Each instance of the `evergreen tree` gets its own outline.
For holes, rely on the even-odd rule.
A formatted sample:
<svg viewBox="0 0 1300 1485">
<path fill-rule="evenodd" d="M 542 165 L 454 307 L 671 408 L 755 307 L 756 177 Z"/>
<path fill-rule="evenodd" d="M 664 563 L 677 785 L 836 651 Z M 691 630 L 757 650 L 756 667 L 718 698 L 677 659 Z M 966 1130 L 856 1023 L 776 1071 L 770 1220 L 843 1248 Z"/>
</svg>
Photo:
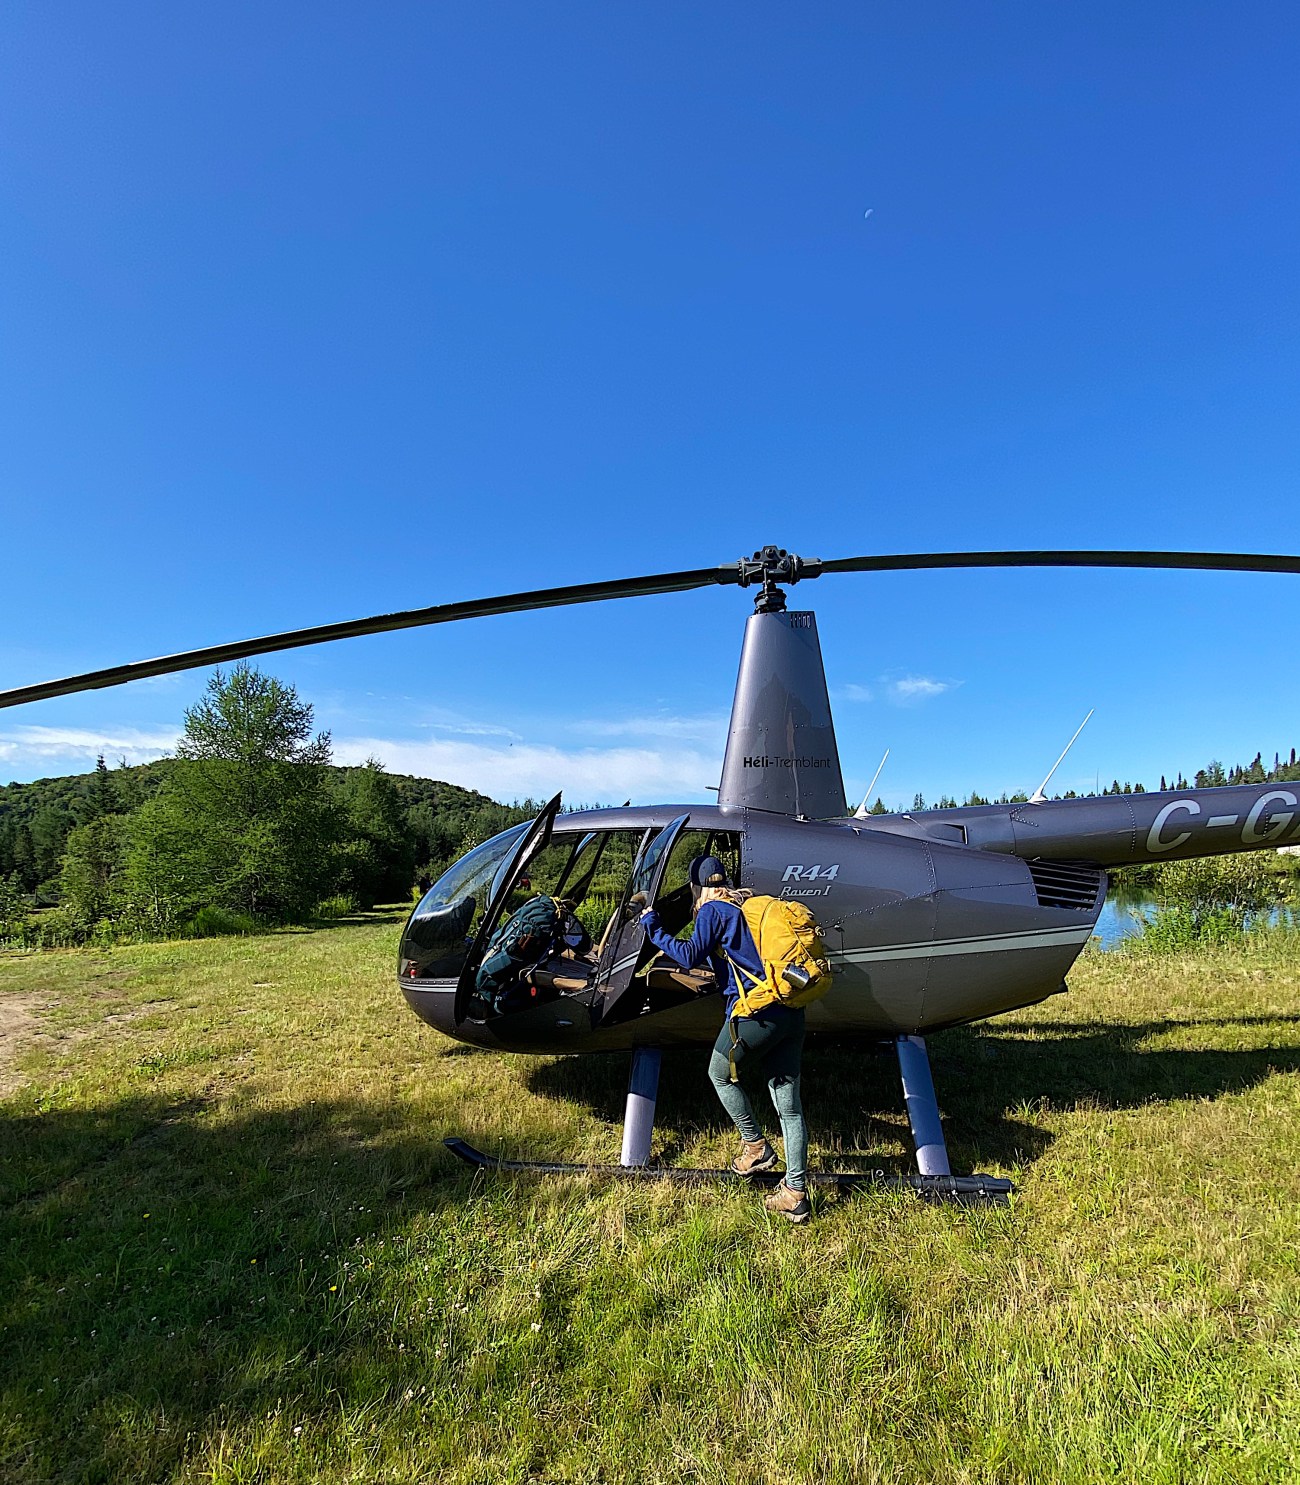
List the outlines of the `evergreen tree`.
<svg viewBox="0 0 1300 1485">
<path fill-rule="evenodd" d="M 873 815 L 885 814 L 889 812 L 882 799 L 878 796 L 869 813 Z"/>
<path fill-rule="evenodd" d="M 915 793 L 912 805 L 913 811 L 923 811 L 926 807 L 925 799 L 922 793 L 919 791 Z"/>
<path fill-rule="evenodd" d="M 103 755 L 98 756 L 89 794 L 89 798 L 84 810 L 83 824 L 118 812 L 119 802 L 117 794 Z"/>
</svg>

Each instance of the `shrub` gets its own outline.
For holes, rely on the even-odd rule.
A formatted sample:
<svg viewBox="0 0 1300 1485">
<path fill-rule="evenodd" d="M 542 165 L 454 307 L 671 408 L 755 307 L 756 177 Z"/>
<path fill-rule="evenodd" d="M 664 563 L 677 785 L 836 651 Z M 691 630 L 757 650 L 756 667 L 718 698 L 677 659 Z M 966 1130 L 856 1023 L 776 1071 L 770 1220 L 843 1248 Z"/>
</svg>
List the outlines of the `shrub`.
<svg viewBox="0 0 1300 1485">
<path fill-rule="evenodd" d="M 1263 923 L 1285 895 L 1285 885 L 1276 872 L 1271 852 L 1255 852 L 1163 863 L 1153 872 L 1152 885 L 1158 906 L 1139 937 L 1131 942 L 1137 947 L 1152 953 L 1170 953 L 1195 947 L 1226 946 L 1238 941 L 1246 928 Z"/>
<path fill-rule="evenodd" d="M 335 919 L 349 916 L 359 911 L 359 906 L 355 898 L 350 895 L 340 893 L 325 899 L 317 904 L 315 914 L 318 918 Z"/>
<path fill-rule="evenodd" d="M 75 947 L 85 943 L 89 929 L 66 906 L 34 914 L 19 926 L 14 942 L 23 948 L 40 949 Z"/>
<path fill-rule="evenodd" d="M 207 904 L 198 911 L 186 926 L 187 936 L 200 938 L 233 935 L 247 935 L 257 933 L 261 926 L 254 918 L 247 914 Z"/>
</svg>

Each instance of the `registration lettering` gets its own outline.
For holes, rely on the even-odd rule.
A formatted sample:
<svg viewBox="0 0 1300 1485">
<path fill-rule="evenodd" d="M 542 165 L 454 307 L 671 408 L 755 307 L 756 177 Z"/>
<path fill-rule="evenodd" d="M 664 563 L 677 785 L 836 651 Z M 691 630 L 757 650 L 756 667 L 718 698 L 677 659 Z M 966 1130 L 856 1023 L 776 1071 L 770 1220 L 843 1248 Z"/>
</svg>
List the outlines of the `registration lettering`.
<svg viewBox="0 0 1300 1485">
<path fill-rule="evenodd" d="M 1300 796 L 1290 790 L 1271 790 L 1258 797 L 1247 814 L 1239 836 L 1244 847 L 1276 843 L 1287 836 L 1293 824 L 1300 816 Z M 1180 828 L 1202 814 L 1201 804 L 1193 799 L 1180 799 L 1164 805 L 1156 815 L 1146 839 L 1147 850 L 1154 853 L 1174 851 L 1192 839 L 1192 831 Z M 1207 828 L 1231 827 L 1237 823 L 1238 815 L 1216 815 L 1205 822 Z M 1300 824 L 1288 838 L 1293 840 L 1300 837 Z"/>
<path fill-rule="evenodd" d="M 1147 849 L 1153 852 L 1170 851 L 1186 843 L 1191 837 L 1191 831 L 1184 831 L 1168 839 L 1162 839 L 1161 833 L 1165 825 L 1176 812 L 1184 811 L 1192 817 L 1201 814 L 1201 805 L 1194 800 L 1178 800 L 1170 803 L 1161 808 L 1152 825 L 1147 838 Z"/>
<path fill-rule="evenodd" d="M 1259 798 L 1248 813 L 1242 835 L 1243 843 L 1252 844 L 1275 840 L 1284 834 L 1295 817 L 1293 812 L 1297 802 L 1297 796 L 1289 791 L 1280 790 L 1267 793 Z M 1291 807 L 1291 811 L 1275 814 L 1268 806 L 1279 802 Z M 1261 819 L 1265 823 L 1260 826 Z"/>
</svg>

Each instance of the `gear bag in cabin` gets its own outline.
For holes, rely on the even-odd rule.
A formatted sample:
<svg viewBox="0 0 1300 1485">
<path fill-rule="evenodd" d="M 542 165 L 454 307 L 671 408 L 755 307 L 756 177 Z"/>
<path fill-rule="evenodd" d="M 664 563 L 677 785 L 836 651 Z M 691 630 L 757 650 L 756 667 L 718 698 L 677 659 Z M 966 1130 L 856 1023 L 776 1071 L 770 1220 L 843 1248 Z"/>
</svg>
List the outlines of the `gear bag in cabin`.
<svg viewBox="0 0 1300 1485">
<path fill-rule="evenodd" d="M 819 999 L 830 989 L 833 977 L 819 927 L 811 911 L 802 902 L 766 896 L 750 896 L 739 905 L 765 971 L 759 980 L 729 958 L 741 993 L 732 1016 L 748 1016 L 774 1003 L 797 1009 Z"/>
<path fill-rule="evenodd" d="M 475 990 L 496 1010 L 503 1009 L 502 1003 L 516 985 L 520 971 L 538 963 L 551 951 L 564 916 L 555 900 L 545 895 L 538 895 L 523 904 L 496 930 L 489 941 L 475 978 Z"/>
</svg>

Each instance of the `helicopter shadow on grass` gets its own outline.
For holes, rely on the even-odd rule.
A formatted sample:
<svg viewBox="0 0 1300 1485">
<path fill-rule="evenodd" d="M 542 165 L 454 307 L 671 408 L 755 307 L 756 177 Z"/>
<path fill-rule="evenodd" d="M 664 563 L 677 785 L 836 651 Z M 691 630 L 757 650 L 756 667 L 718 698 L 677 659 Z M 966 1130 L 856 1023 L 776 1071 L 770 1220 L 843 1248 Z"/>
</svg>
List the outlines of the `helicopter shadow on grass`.
<svg viewBox="0 0 1300 1485">
<path fill-rule="evenodd" d="M 174 1101 L 142 1091 L 87 1109 L 35 1109 L 16 1102 L 0 1116 L 0 1381 L 21 1417 L 0 1450 L 0 1479 L 169 1478 L 183 1467 L 187 1440 L 242 1420 L 264 1419 L 310 1379 L 308 1407 L 331 1393 L 347 1394 L 356 1366 L 400 1370 L 383 1326 L 353 1315 L 354 1245 L 402 1233 L 420 1213 L 456 1216 L 465 1199 L 465 1181 L 431 1144 L 427 1130 L 396 1106 L 322 1099 L 286 1108 L 229 1114 L 200 1095 Z M 141 1428 L 153 1439 L 140 1454 Z M 346 1316 L 348 1345 L 339 1343 Z"/>
<path fill-rule="evenodd" d="M 878 1170 L 892 1176 L 907 1174 L 914 1166 L 895 1053 L 889 1044 L 810 1043 L 803 1058 L 802 1092 L 816 1164 L 844 1170 Z M 732 1128 L 706 1075 L 707 1048 L 665 1052 L 659 1082 L 652 1164 L 677 1164 L 696 1137 L 730 1134 Z M 536 1066 L 529 1074 L 529 1089 L 539 1095 L 583 1102 L 595 1116 L 616 1126 L 623 1121 L 628 1065 L 626 1056 L 609 1055 L 562 1059 Z M 997 1149 L 981 1144 L 982 1157 L 1008 1164 L 1039 1152 L 1051 1136 L 1036 1127 L 1005 1116 L 999 1121 Z M 779 1127 L 760 1074 L 746 1069 L 743 1080 L 760 1124 L 770 1132 Z"/>
<path fill-rule="evenodd" d="M 1300 1070 L 1300 1042 L 1250 1048 L 1150 1046 L 1170 1033 L 1202 1031 L 1212 1041 L 1217 1029 L 1300 1024 L 1300 1017 L 1246 1017 L 1188 1021 L 1167 1018 L 1116 1023 L 1036 1022 L 1031 1026 L 1001 1025 L 995 1021 L 951 1029 L 930 1039 L 932 1065 L 956 1169 L 968 1168 L 967 1162 L 993 1158 L 1003 1164 L 1030 1163 L 1055 1137 L 1039 1125 L 1029 1126 L 1038 1138 L 1026 1146 L 1012 1133 L 1015 1112 L 1030 1107 L 1045 1115 L 1092 1108 L 1131 1109 L 1154 1103 L 1209 1100 L 1250 1089 L 1275 1072 Z"/>
<path fill-rule="evenodd" d="M 1052 1130 L 1018 1115 L 1025 1109 L 1064 1112 L 1080 1107 L 1133 1108 L 1156 1102 L 1211 1099 L 1252 1088 L 1273 1073 L 1300 1071 L 1300 1040 L 1253 1048 L 1147 1046 L 1152 1039 L 1204 1027 L 1300 1026 L 1300 1015 L 1190 1022 L 1167 1019 L 1103 1024 L 1036 1022 L 1031 1029 L 987 1023 L 947 1030 L 929 1038 L 932 1068 L 954 1171 L 975 1171 L 991 1163 L 1004 1168 L 1032 1164 L 1055 1140 Z M 894 1175 L 914 1169 L 896 1057 L 889 1043 L 812 1041 L 803 1058 L 803 1099 L 813 1143 L 823 1152 L 822 1164 L 850 1170 L 870 1166 Z M 659 1085 L 654 1163 L 677 1162 L 692 1134 L 731 1130 L 705 1074 L 706 1048 L 665 1053 Z M 614 1124 L 622 1122 L 627 1078 L 626 1056 L 566 1058 L 539 1065 L 528 1077 L 532 1091 L 543 1096 L 579 1099 L 597 1116 Z M 776 1123 L 760 1078 L 745 1078 L 759 1121 L 771 1130 Z"/>
</svg>

